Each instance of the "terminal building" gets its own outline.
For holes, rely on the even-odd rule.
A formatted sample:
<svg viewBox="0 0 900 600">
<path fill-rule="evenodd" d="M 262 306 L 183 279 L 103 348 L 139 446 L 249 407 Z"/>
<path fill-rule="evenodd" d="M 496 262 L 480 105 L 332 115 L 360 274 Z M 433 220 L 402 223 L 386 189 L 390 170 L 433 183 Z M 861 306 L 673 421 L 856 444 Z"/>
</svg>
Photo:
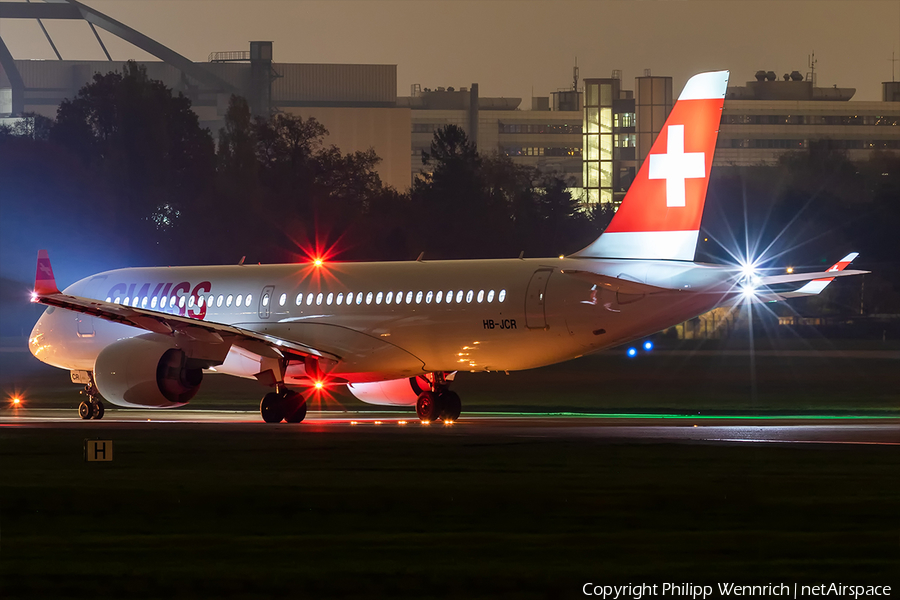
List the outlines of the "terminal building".
<svg viewBox="0 0 900 600">
<path fill-rule="evenodd" d="M 120 62 L 113 62 L 96 28 L 121 38 L 160 59 L 143 62 L 150 77 L 189 97 L 202 125 L 218 134 L 232 93 L 246 97 L 256 116 L 281 112 L 316 118 L 330 131 L 326 141 L 346 152 L 374 149 L 382 161 L 377 168 L 383 181 L 403 192 L 422 171 L 422 153 L 429 149 L 435 130 L 450 123 L 462 127 L 481 152 L 506 155 L 515 162 L 560 174 L 585 204 L 620 202 L 658 134 L 677 96 L 671 77 L 653 76 L 646 70 L 629 91 L 620 71 L 613 71 L 611 77 L 579 79 L 576 70 L 572 87 L 530 99 L 530 107 L 523 107 L 521 98 L 481 97 L 477 82 L 464 87 L 427 89 L 414 84 L 408 96 L 397 96 L 397 65 L 275 63 L 272 41 L 251 41 L 249 50 L 211 53 L 205 63 L 195 62 L 80 2 L 64 0 L 52 3 L 0 2 L 0 19 L 73 19 L 86 21 L 109 61 L 63 60 L 49 34 L 46 38 L 60 60 L 15 60 L 0 36 L 0 120 L 35 113 L 54 118 L 59 102 L 71 97 L 96 74 L 122 68 Z M 781 154 L 822 142 L 845 151 L 852 160 L 865 160 L 874 149 L 900 154 L 900 82 L 882 83 L 882 101 L 853 102 L 854 89 L 817 87 L 813 76 L 793 72 L 778 79 L 772 71 L 758 71 L 754 81 L 728 88 L 714 166 L 773 165 Z"/>
</svg>

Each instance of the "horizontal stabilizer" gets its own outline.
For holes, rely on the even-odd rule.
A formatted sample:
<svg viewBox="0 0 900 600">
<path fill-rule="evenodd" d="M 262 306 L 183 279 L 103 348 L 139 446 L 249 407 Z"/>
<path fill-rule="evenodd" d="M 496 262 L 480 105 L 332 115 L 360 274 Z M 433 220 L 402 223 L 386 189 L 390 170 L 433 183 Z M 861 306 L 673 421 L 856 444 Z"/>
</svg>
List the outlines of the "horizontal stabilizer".
<svg viewBox="0 0 900 600">
<path fill-rule="evenodd" d="M 822 279 L 830 279 L 837 277 L 859 275 L 870 273 L 870 271 L 856 270 L 845 270 L 834 272 L 830 271 L 798 274 L 790 274 L 762 277 L 760 282 L 764 285 L 769 286 L 780 284 L 812 281 Z"/>
</svg>

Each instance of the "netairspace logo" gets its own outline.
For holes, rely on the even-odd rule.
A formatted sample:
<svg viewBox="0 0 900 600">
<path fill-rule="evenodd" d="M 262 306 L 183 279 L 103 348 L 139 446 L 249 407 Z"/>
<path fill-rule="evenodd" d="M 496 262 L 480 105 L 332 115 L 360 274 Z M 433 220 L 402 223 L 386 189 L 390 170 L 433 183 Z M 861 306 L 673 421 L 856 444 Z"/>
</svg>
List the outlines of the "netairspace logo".
<svg viewBox="0 0 900 600">
<path fill-rule="evenodd" d="M 641 598 L 655 596 L 698 599 L 704 599 L 714 597 L 781 597 L 794 599 L 812 597 L 860 598 L 891 597 L 892 586 L 876 585 L 847 585 L 840 583 L 805 585 L 794 583 L 790 585 L 784 583 L 760 585 L 743 585 L 732 583 L 719 583 L 715 586 L 683 583 L 605 585 L 590 582 L 581 587 L 583 594 L 612 600 L 625 599 L 641 600 Z"/>
</svg>

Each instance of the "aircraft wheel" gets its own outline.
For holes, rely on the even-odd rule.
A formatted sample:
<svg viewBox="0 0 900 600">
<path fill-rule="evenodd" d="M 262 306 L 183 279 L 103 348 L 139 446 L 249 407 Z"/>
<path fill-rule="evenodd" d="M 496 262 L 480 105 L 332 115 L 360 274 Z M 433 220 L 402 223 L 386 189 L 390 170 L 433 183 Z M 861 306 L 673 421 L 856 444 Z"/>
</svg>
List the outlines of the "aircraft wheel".
<svg viewBox="0 0 900 600">
<path fill-rule="evenodd" d="M 266 423 L 279 423 L 285 418 L 285 400 L 281 395 L 275 392 L 270 392 L 263 397 L 260 406 L 260 412 L 263 419 Z"/>
<path fill-rule="evenodd" d="M 284 401 L 294 410 L 288 410 L 285 419 L 286 423 L 299 423 L 303 421 L 307 414 L 307 402 L 300 393 L 291 392 Z"/>
<path fill-rule="evenodd" d="M 94 407 L 92 403 L 86 401 L 82 401 L 79 405 L 78 411 L 79 417 L 83 420 L 90 420 L 94 413 Z"/>
<path fill-rule="evenodd" d="M 105 408 L 103 403 L 99 400 L 92 401 L 93 409 L 93 413 L 92 418 L 96 420 L 102 419 L 105 413 Z"/>
<path fill-rule="evenodd" d="M 434 421 L 441 417 L 440 404 L 438 395 L 430 391 L 426 391 L 419 395 L 416 406 L 417 415 L 421 421 Z"/>
<path fill-rule="evenodd" d="M 459 417 L 461 413 L 461 399 L 457 393 L 447 390 L 442 393 L 439 397 L 441 408 L 441 416 L 444 421 L 456 421 Z"/>
</svg>

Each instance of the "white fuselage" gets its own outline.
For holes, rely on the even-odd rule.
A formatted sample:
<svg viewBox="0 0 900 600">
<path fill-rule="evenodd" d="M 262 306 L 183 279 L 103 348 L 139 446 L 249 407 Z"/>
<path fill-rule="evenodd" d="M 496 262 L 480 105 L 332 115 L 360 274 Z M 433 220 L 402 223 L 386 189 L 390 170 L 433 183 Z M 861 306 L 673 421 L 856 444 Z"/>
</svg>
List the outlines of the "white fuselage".
<svg viewBox="0 0 900 600">
<path fill-rule="evenodd" d="M 65 294 L 110 301 L 235 326 L 307 345 L 341 357 L 330 374 L 347 382 L 379 381 L 431 372 L 521 370 L 556 363 L 645 336 L 702 313 L 723 301 L 732 285 L 733 269 L 686 262 L 570 258 L 403 262 L 219 266 L 119 269 L 84 279 L 66 288 Z M 60 309 L 48 309 L 35 326 L 29 345 L 38 359 L 61 368 L 90 371 L 99 352 L 114 341 L 142 334 L 143 330 Z M 617 293 L 562 272 L 574 268 L 674 290 L 641 296 Z M 249 378 L 260 370 L 258 356 L 233 346 L 224 363 L 215 371 Z M 299 382 L 307 377 L 302 364 L 288 365 L 285 382 Z"/>
</svg>

